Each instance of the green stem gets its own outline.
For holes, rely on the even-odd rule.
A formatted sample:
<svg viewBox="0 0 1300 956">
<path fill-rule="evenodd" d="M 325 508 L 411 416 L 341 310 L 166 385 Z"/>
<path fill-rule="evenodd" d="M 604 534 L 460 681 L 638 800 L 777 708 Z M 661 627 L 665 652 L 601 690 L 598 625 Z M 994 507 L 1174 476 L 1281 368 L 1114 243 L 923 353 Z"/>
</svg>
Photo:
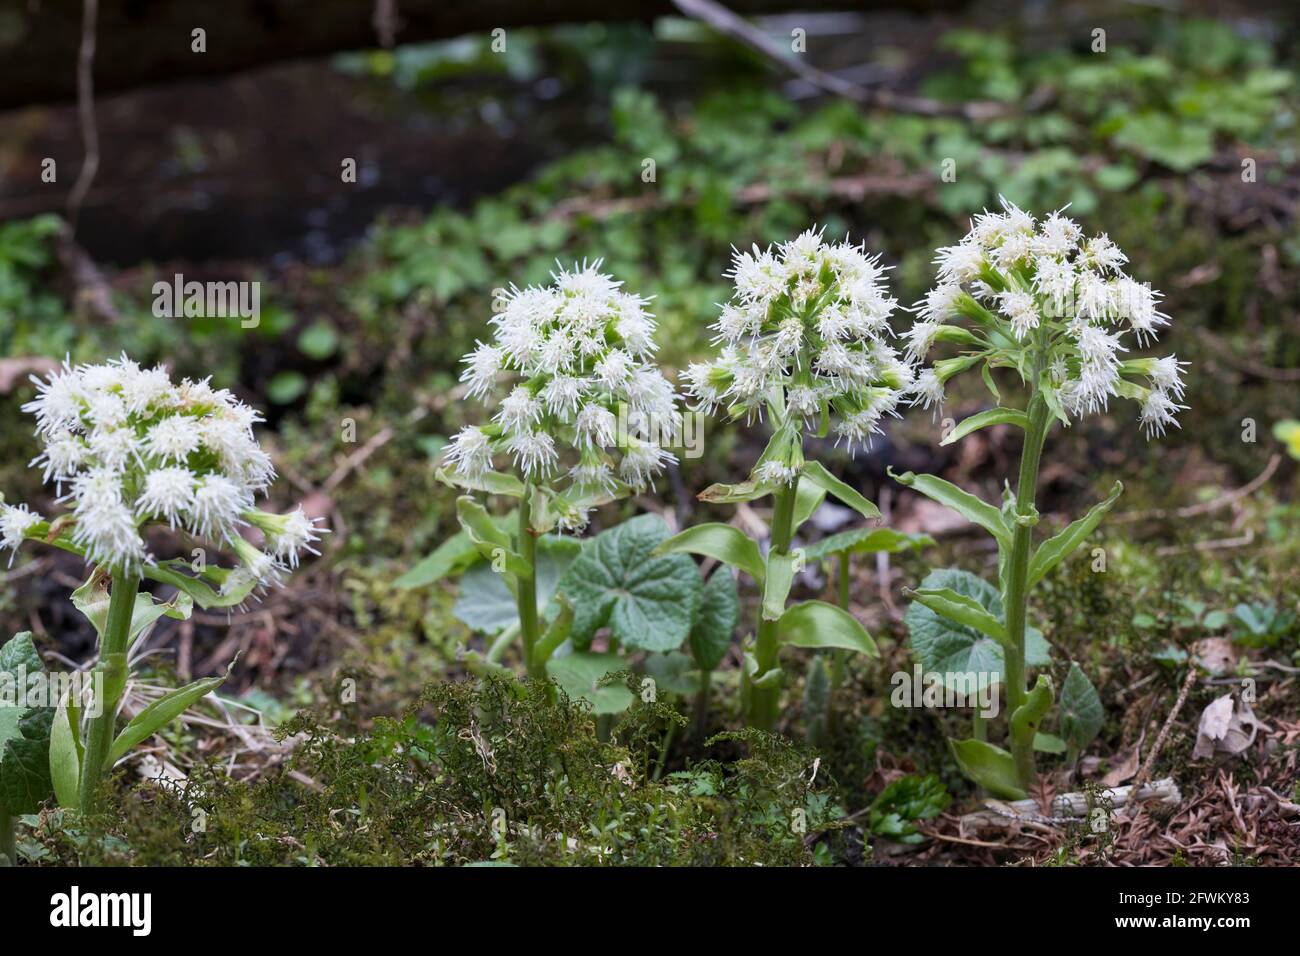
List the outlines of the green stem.
<svg viewBox="0 0 1300 956">
<path fill-rule="evenodd" d="M 14 821 L 6 808 L 0 806 L 0 855 L 6 858 L 9 866 L 17 866 L 17 861 L 15 846 L 15 840 Z"/>
<path fill-rule="evenodd" d="M 1006 571 L 1004 602 L 1010 646 L 1005 652 L 1006 672 L 1004 685 L 1007 693 L 1007 711 L 1010 716 L 1024 704 L 1027 696 L 1024 653 L 1028 594 L 1027 582 L 1032 536 L 1032 524 L 1017 522 L 1013 528 L 1012 548 Z M 1028 405 L 1028 425 L 1023 446 L 1015 508 L 1016 516 L 1027 517 L 1034 513 L 1039 464 L 1049 422 L 1050 410 L 1041 393 L 1035 388 Z M 1032 741 L 1012 740 L 1012 751 L 1021 785 L 1025 789 L 1031 787 L 1036 776 Z"/>
<path fill-rule="evenodd" d="M 793 517 L 796 498 L 795 485 L 781 486 L 774 494 L 774 514 L 772 520 L 770 554 L 786 555 L 793 536 Z M 749 691 L 749 724 L 759 729 L 770 731 L 775 724 L 779 707 L 780 681 L 774 685 L 760 688 L 750 686 Z M 761 608 L 755 650 L 758 674 L 765 674 L 777 666 L 779 650 L 778 622 L 763 618 Z"/>
<path fill-rule="evenodd" d="M 134 606 L 140 583 L 140 575 L 118 572 L 113 575 L 107 621 L 100 645 L 99 661 L 93 673 L 99 685 L 94 692 L 100 696 L 97 716 L 89 718 L 79 780 L 79 803 L 83 814 L 92 810 L 113 740 L 117 711 L 125 676 L 125 661 Z"/>
<path fill-rule="evenodd" d="M 518 549 L 529 568 L 528 576 L 520 575 L 516 577 L 518 614 L 523 642 L 525 664 L 530 678 L 539 678 L 545 675 L 544 665 L 534 660 L 534 647 L 540 636 L 536 588 L 536 537 L 531 530 L 531 486 L 527 486 L 520 502 L 518 513 Z"/>
</svg>

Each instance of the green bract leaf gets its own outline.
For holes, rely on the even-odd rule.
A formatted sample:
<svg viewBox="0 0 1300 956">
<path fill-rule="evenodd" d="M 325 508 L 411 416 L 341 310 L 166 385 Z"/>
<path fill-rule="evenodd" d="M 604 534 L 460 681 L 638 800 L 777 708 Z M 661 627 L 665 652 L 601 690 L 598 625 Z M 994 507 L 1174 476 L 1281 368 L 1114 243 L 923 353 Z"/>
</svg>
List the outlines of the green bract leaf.
<svg viewBox="0 0 1300 956">
<path fill-rule="evenodd" d="M 1023 411 L 999 407 L 982 412 L 964 419 L 939 443 L 943 445 L 949 445 L 977 430 L 997 424 L 1011 424 L 1024 429 L 1028 427 L 1028 417 Z"/>
<path fill-rule="evenodd" d="M 517 477 L 493 471 L 489 471 L 475 479 L 469 479 L 451 473 L 442 467 L 435 471 L 435 478 L 447 486 L 517 498 L 523 498 L 524 486 Z"/>
<path fill-rule="evenodd" d="M 28 632 L 20 632 L 0 647 L 0 739 L 0 806 L 11 815 L 35 813 L 52 791 L 49 763 L 49 743 L 54 710 L 52 706 L 29 706 L 26 697 L 30 675 L 44 673 L 44 667 Z"/>
<path fill-rule="evenodd" d="M 1097 691 L 1077 663 L 1072 662 L 1062 687 L 1059 706 L 1059 732 L 1076 751 L 1082 751 L 1095 739 L 1104 721 L 1104 709 Z"/>
<path fill-rule="evenodd" d="M 60 807 L 71 809 L 79 809 L 79 791 L 80 771 L 83 749 L 79 735 L 80 709 L 73 700 L 63 700 L 56 709 L 51 729 L 49 752 L 51 781 Z"/>
<path fill-rule="evenodd" d="M 412 589 L 430 585 L 449 575 L 466 569 L 478 561 L 480 557 L 478 548 L 463 529 L 444 541 L 441 545 L 394 581 L 394 587 L 401 589 Z M 500 527 L 505 519 L 493 518 Z"/>
<path fill-rule="evenodd" d="M 666 540 L 655 549 L 654 554 L 658 555 L 681 552 L 711 557 L 747 573 L 756 581 L 761 583 L 765 578 L 764 562 L 756 542 L 732 526 L 719 523 L 706 523 L 688 529 Z"/>
<path fill-rule="evenodd" d="M 739 619 L 740 604 L 736 581 L 728 567 L 718 567 L 703 586 L 700 605 L 690 633 L 689 648 L 696 664 L 702 671 L 712 671 L 718 667 L 729 648 L 734 631 Z"/>
<path fill-rule="evenodd" d="M 821 561 L 836 555 L 848 553 L 895 553 L 932 546 L 937 543 L 929 534 L 914 534 L 883 528 L 863 528 L 837 533 L 804 547 L 805 560 L 809 562 Z"/>
<path fill-rule="evenodd" d="M 803 474 L 808 480 L 866 518 L 871 519 L 881 517 L 878 508 L 850 486 L 833 475 L 817 461 L 809 460 L 804 465 Z"/>
<path fill-rule="evenodd" d="M 628 646 L 655 651 L 676 650 L 688 637 L 700 598 L 701 581 L 694 561 L 684 553 L 654 555 L 655 548 L 669 537 L 666 523 L 657 515 L 641 515 L 589 539 L 560 582 L 560 590 L 570 599 L 576 611 L 571 639 L 576 647 L 586 647 L 598 629 L 608 626 L 614 638 Z"/>
<path fill-rule="evenodd" d="M 887 469 L 888 474 L 900 483 L 917 491 L 955 511 L 992 534 L 1003 547 L 1009 547 L 1012 539 L 1011 532 L 998 509 L 975 496 L 942 479 L 932 475 L 917 475 L 911 472 L 896 475 L 891 469 Z"/>
<path fill-rule="evenodd" d="M 625 684 L 619 681 L 601 684 L 606 675 L 626 668 L 626 662 L 616 653 L 587 653 L 579 652 L 560 657 L 551 657 L 546 666 L 549 675 L 571 699 L 580 699 L 591 703 L 594 715 L 621 713 L 631 705 L 634 697 Z"/>
<path fill-rule="evenodd" d="M 964 773 L 975 782 L 997 796 L 1012 799 L 1024 799 L 1027 795 L 1020 786 L 1014 760 L 1010 753 L 990 743 L 972 738 L 964 740 L 949 740 L 950 747 L 956 760 Z"/>
<path fill-rule="evenodd" d="M 793 582 L 797 564 L 803 558 L 797 553 L 783 554 L 771 551 L 768 556 L 765 579 L 763 584 L 762 615 L 765 620 L 776 621 L 782 616 Z"/>
<path fill-rule="evenodd" d="M 493 570 L 490 562 L 482 562 L 470 568 L 461 578 L 459 596 L 453 610 L 454 616 L 471 628 L 482 633 L 495 634 L 518 621 L 517 602 L 502 574 Z M 571 538 L 556 536 L 545 536 L 538 539 L 536 577 L 538 608 L 546 611 L 562 576 L 579 554 L 582 545 Z M 548 611 L 552 614 L 556 611 L 552 606 Z"/>
<path fill-rule="evenodd" d="M 976 630 L 992 638 L 1005 647 L 1009 640 L 1005 626 L 975 599 L 948 588 L 923 588 L 908 592 L 925 606 L 949 620 Z"/>
<path fill-rule="evenodd" d="M 1122 482 L 1116 481 L 1108 497 L 1089 510 L 1085 516 L 1072 523 L 1059 533 L 1045 541 L 1035 552 L 1030 562 L 1027 586 L 1031 587 L 1078 547 L 1095 530 L 1122 492 Z"/>
<path fill-rule="evenodd" d="M 801 476 L 798 481 L 796 488 L 796 498 L 792 518 L 792 530 L 797 531 L 820 507 L 826 496 L 826 490 L 805 477 Z"/>
<path fill-rule="evenodd" d="M 1034 686 L 1028 694 L 1024 703 L 1013 711 L 1010 717 L 1010 729 L 1013 739 L 1020 740 L 1031 745 L 1043 717 L 1051 706 L 1054 698 L 1054 691 L 1050 677 L 1040 673 Z"/>
<path fill-rule="evenodd" d="M 170 602 L 159 602 L 147 591 L 138 592 L 135 597 L 132 620 L 128 640 L 128 647 L 132 645 L 143 632 L 163 616 L 185 621 L 191 616 L 194 599 L 182 589 Z M 71 594 L 72 603 L 92 624 L 101 639 L 106 628 L 111 597 L 106 576 L 96 573 Z"/>
<path fill-rule="evenodd" d="M 875 642 L 865 628 L 850 614 L 837 606 L 821 601 L 805 601 L 790 607 L 781 617 L 778 624 L 779 639 L 784 643 L 794 646 L 814 648 L 841 648 L 860 652 L 875 657 L 878 653 Z"/>
<path fill-rule="evenodd" d="M 105 762 L 105 768 L 109 767 L 124 756 L 134 747 L 178 717 L 201 698 L 224 684 L 229 675 L 228 671 L 224 676 L 202 679 L 172 690 L 146 707 L 130 721 L 113 742 Z"/>
<path fill-rule="evenodd" d="M 905 615 L 911 649 L 924 672 L 943 675 L 945 686 L 956 686 L 959 675 L 975 674 L 987 676 L 985 683 L 1000 682 L 1005 671 L 1004 650 L 996 641 L 976 629 L 945 618 L 918 600 L 911 603 Z M 994 587 L 977 576 L 958 569 L 939 569 L 929 573 L 922 582 L 922 589 L 948 589 L 973 599 L 998 621 L 1006 623 L 1000 596 Z M 1026 666 L 1044 666 L 1050 662 L 1050 649 L 1038 629 L 1026 627 Z"/>
<path fill-rule="evenodd" d="M 750 480 L 736 484 L 715 484 L 706 489 L 697 496 L 699 500 L 715 504 L 749 502 L 773 493 L 774 487 L 770 485 L 762 485 Z"/>
</svg>

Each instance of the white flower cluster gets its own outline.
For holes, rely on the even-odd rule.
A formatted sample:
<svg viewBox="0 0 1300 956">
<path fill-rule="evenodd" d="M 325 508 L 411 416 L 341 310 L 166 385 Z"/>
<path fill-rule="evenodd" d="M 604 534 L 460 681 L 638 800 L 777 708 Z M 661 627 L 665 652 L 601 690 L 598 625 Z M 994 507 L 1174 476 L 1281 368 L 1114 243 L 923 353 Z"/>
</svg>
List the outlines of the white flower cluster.
<svg viewBox="0 0 1300 956">
<path fill-rule="evenodd" d="M 568 463 L 567 477 L 580 494 L 615 494 L 621 482 L 637 489 L 649 483 L 674 456 L 661 446 L 675 439 L 679 424 L 676 395 L 654 361 L 656 323 L 646 310 L 647 300 L 622 290 L 621 283 L 599 271 L 599 262 L 554 273 L 549 287 L 512 288 L 492 321 L 496 335 L 466 356 L 462 378 L 471 396 L 483 399 L 494 393 L 499 383 L 511 385 L 488 425 L 465 427 L 453 438 L 444 460 L 455 475 L 472 482 L 491 470 L 496 456 L 508 454 L 526 479 L 553 484 Z"/>
<path fill-rule="evenodd" d="M 275 583 L 318 538 L 319 529 L 299 508 L 286 515 L 267 514 L 254 508 L 255 497 L 264 492 L 274 477 L 273 465 L 252 434 L 260 415 L 226 390 L 213 389 L 207 380 L 173 383 L 162 367 L 146 369 L 125 356 L 101 365 L 64 365 L 43 380 L 33 377 L 39 394 L 22 409 L 35 415 L 43 452 L 30 464 L 43 468 L 43 480 L 54 483 L 69 511 L 60 525 L 69 527 L 71 540 L 94 564 L 133 570 L 150 561 L 144 537 L 148 524 L 163 523 L 237 552 L 244 566 L 226 579 L 227 590 L 251 573 L 260 585 Z M 0 504 L 0 544 L 15 549 L 44 519 L 21 505 Z M 238 533 L 243 524 L 252 524 L 264 531 L 266 551 L 253 548 Z"/>
<path fill-rule="evenodd" d="M 1175 357 L 1122 361 L 1124 335 L 1131 332 L 1139 347 L 1146 347 L 1170 320 L 1159 308 L 1160 294 L 1122 272 L 1128 257 L 1104 234 L 1086 238 L 1076 222 L 1055 211 L 1040 221 L 1003 198 L 1003 211 L 976 215 L 970 231 L 957 245 L 940 248 L 936 257 L 939 282 L 914 309 L 919 319 L 906 333 L 908 358 L 919 363 L 937 339 L 946 337 L 951 319 L 961 314 L 1023 347 L 1038 349 L 1045 358 L 1051 382 L 1066 412 L 1078 416 L 1106 410 L 1110 398 L 1119 394 L 1140 401 L 1139 419 L 1149 438 L 1173 424 L 1183 396 L 1182 366 Z M 969 365 L 941 363 L 919 374 L 914 394 L 926 406 L 942 403 L 945 380 Z M 1124 379 L 1134 373 L 1146 377 L 1146 386 Z M 995 336 L 985 344 L 999 345 Z"/>
<path fill-rule="evenodd" d="M 724 405 L 732 417 L 761 415 L 764 406 L 777 397 L 789 414 L 815 424 L 824 413 L 836 412 L 835 434 L 849 446 L 869 443 L 882 417 L 893 412 L 911 383 L 912 371 L 887 341 L 890 316 L 898 303 L 887 294 L 884 266 L 850 242 L 826 243 L 819 230 L 809 230 L 795 239 L 770 249 L 735 253 L 729 274 L 736 288 L 713 327 L 721 353 L 714 361 L 690 365 L 686 373 L 687 389 L 705 412 Z M 776 480 L 781 464 L 766 461 L 768 477 Z"/>
</svg>

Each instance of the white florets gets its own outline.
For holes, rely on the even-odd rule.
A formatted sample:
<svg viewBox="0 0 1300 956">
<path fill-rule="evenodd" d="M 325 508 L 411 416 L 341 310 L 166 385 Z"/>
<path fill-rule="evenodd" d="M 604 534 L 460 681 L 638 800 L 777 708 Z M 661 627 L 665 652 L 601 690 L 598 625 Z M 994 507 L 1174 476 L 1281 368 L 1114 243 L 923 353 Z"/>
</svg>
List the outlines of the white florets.
<svg viewBox="0 0 1300 956">
<path fill-rule="evenodd" d="M 677 400 L 671 385 L 654 365 L 654 319 L 646 310 L 647 300 L 624 291 L 619 282 L 600 272 L 600 262 L 554 273 L 551 286 L 513 289 L 498 301 L 493 342 L 481 343 L 465 359 L 461 379 L 471 397 L 486 399 L 501 381 L 512 388 L 498 403 L 489 425 L 466 427 L 453 438 L 443 460 L 453 476 L 473 482 L 492 469 L 495 457 L 508 455 L 526 479 L 552 484 L 565 477 L 581 491 L 608 493 L 616 491 L 615 471 L 631 486 L 642 487 L 672 458 L 659 447 L 677 433 Z"/>
<path fill-rule="evenodd" d="M 150 560 L 144 536 L 150 523 L 162 523 L 223 548 L 235 546 L 240 527 L 258 515 L 253 502 L 275 477 L 271 460 L 255 439 L 252 428 L 262 417 L 226 390 L 214 390 L 207 381 L 173 383 L 163 367 L 146 369 L 124 356 L 104 364 L 72 366 L 68 361 L 45 379 L 34 378 L 38 395 L 22 409 L 35 415 L 43 451 L 31 463 L 42 467 L 44 481 L 54 483 L 69 507 L 68 537 L 90 562 L 116 569 L 137 570 Z M 0 518 L 4 546 L 15 547 L 43 520 L 20 506 L 5 506 Z M 314 539 L 296 518 L 275 541 L 271 560 L 296 566 L 298 549 Z M 259 580 L 271 581 L 276 577 L 260 574 Z"/>
<path fill-rule="evenodd" d="M 1106 234 L 1086 238 L 1078 225 L 1058 210 L 1040 221 L 1003 199 L 1001 212 L 985 212 L 975 217 L 970 232 L 956 245 L 937 250 L 938 282 L 913 309 L 919 320 L 905 333 L 907 358 L 919 365 L 944 326 L 961 314 L 976 320 L 981 333 L 997 322 L 1002 334 L 1024 347 L 1040 351 L 1065 412 L 1076 416 L 1106 411 L 1110 398 L 1123 394 L 1143 403 L 1139 419 L 1148 436 L 1161 434 L 1174 420 L 1183 392 L 1180 364 L 1173 357 L 1124 361 L 1126 332 L 1140 348 L 1149 345 L 1170 318 L 1159 310 L 1160 294 L 1120 271 L 1129 259 Z M 921 373 L 914 391 L 914 401 L 929 406 L 939 400 L 944 382 Z M 992 351 L 1009 348 L 995 336 L 984 344 Z M 1146 375 L 1145 386 L 1125 376 Z"/>
<path fill-rule="evenodd" d="M 859 417 L 881 389 L 902 391 L 910 381 L 910 370 L 884 338 L 889 332 L 889 318 L 898 303 L 887 294 L 884 266 L 850 242 L 826 243 L 819 230 L 809 230 L 793 240 L 769 249 L 735 253 L 729 275 L 735 284 L 733 298 L 723 305 L 714 326 L 714 343 L 722 347 L 717 360 L 691 365 L 684 374 L 687 390 L 702 411 L 725 406 L 732 417 L 761 417 L 774 395 L 783 396 L 785 413 L 814 423 L 825 410 L 842 419 Z M 871 429 L 836 430 L 852 444 L 865 440 Z M 781 477 L 768 468 L 774 480 Z"/>
</svg>

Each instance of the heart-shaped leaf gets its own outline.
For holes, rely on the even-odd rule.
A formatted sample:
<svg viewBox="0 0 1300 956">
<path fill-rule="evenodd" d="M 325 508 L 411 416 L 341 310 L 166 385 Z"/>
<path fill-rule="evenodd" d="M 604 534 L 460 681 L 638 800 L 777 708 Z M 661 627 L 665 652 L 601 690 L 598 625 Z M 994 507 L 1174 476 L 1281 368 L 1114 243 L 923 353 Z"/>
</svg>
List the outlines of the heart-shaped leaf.
<svg viewBox="0 0 1300 956">
<path fill-rule="evenodd" d="M 546 664 L 548 673 L 570 698 L 584 700 L 592 704 L 592 712 L 597 715 L 620 713 L 631 705 L 633 696 L 625 684 L 620 681 L 602 682 L 606 675 L 627 668 L 627 662 L 617 653 L 598 653 L 577 652 L 561 657 L 552 657 Z"/>
<path fill-rule="evenodd" d="M 1104 721 L 1104 709 L 1097 691 L 1077 663 L 1072 662 L 1062 686 L 1059 705 L 1059 732 L 1076 751 L 1082 751 L 1095 739 Z"/>
<path fill-rule="evenodd" d="M 0 703 L 0 806 L 11 815 L 35 813 L 52 791 L 49 764 L 49 740 L 54 709 L 50 706 L 28 706 L 26 695 L 31 675 L 44 673 L 43 665 L 28 631 L 16 635 L 0 647 L 0 681 L 5 686 L 7 699 Z"/>
<path fill-rule="evenodd" d="M 571 638 L 575 647 L 585 648 L 599 629 L 608 626 L 613 637 L 626 646 L 655 651 L 666 651 L 678 649 L 689 635 L 701 594 L 700 575 L 693 559 L 681 553 L 655 555 L 655 549 L 670 536 L 666 523 L 657 515 L 642 515 L 609 529 L 583 544 L 581 552 L 565 573 L 558 587 L 574 605 L 575 615 Z"/>
<path fill-rule="evenodd" d="M 734 631 L 739 619 L 740 605 L 736 580 L 726 566 L 717 568 L 703 586 L 700 605 L 690 633 L 689 647 L 697 667 L 706 672 L 717 668 L 729 649 Z"/>
<path fill-rule="evenodd" d="M 924 672 L 942 674 L 946 686 L 954 686 L 958 676 L 973 673 L 984 676 L 987 682 L 1000 682 L 1005 671 L 1005 660 L 1002 647 L 992 638 L 971 627 L 952 621 L 934 611 L 918 600 L 911 603 L 905 616 L 912 651 Z M 936 569 L 921 582 L 924 589 L 949 589 L 974 600 L 999 622 L 1005 622 L 1001 598 L 994 586 L 975 575 L 959 569 Z M 1025 644 L 1026 666 L 1040 667 L 1050 663 L 1050 649 L 1040 631 L 1027 626 Z"/>
</svg>

